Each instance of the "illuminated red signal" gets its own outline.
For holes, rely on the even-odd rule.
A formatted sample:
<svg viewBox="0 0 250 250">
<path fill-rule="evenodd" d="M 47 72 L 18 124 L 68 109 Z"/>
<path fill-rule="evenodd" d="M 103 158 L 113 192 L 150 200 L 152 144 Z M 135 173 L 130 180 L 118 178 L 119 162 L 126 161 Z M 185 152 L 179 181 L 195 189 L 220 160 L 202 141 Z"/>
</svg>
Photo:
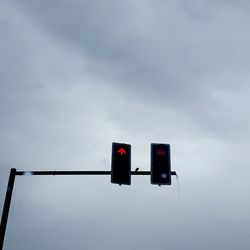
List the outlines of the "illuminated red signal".
<svg viewBox="0 0 250 250">
<path fill-rule="evenodd" d="M 124 148 L 121 148 L 117 150 L 118 153 L 122 155 L 125 154 L 126 154 L 126 152 Z"/>
<path fill-rule="evenodd" d="M 158 148 L 156 152 L 156 155 L 159 156 L 164 156 L 166 153 L 165 149 L 161 148 Z"/>
<path fill-rule="evenodd" d="M 111 170 L 111 183 L 117 184 L 122 185 L 120 184 L 130 185 L 131 183 L 131 145 L 129 144 L 121 143 L 117 143 L 113 142 L 112 145 L 112 149 Z"/>
</svg>

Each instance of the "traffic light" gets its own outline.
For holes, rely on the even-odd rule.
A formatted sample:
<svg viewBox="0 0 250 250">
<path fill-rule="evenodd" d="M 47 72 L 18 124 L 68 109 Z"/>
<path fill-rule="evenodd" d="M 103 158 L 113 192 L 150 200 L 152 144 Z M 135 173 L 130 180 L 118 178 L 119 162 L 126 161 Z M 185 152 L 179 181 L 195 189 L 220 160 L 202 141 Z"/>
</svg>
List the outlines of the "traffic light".
<svg viewBox="0 0 250 250">
<path fill-rule="evenodd" d="M 112 143 L 112 151 L 111 172 L 111 183 L 131 185 L 131 145 L 122 143 Z"/>
<path fill-rule="evenodd" d="M 166 185 L 171 185 L 171 171 L 170 152 L 170 145 L 168 144 L 158 144 L 152 143 L 151 146 L 151 184 Z"/>
</svg>

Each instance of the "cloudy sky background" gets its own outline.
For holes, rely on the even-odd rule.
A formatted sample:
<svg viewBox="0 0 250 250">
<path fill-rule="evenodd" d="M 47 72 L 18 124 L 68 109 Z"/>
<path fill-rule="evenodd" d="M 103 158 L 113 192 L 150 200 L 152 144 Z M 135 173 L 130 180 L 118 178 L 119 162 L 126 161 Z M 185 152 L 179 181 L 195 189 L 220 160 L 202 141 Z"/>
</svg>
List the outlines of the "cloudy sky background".
<svg viewBox="0 0 250 250">
<path fill-rule="evenodd" d="M 250 246 L 249 151 L 250 97 L 250 3 L 246 0 L 176 0 L 96 1 L 0 0 L 0 143 L 1 147 L 0 168 L 0 205 L 3 206 L 10 167 L 15 167 L 19 170 L 110 170 L 111 142 L 123 142 L 132 144 L 132 169 L 149 170 L 150 142 L 171 143 L 172 167 L 179 174 L 181 196 L 179 200 L 177 181 L 173 178 L 173 186 L 161 187 L 149 185 L 149 176 L 132 176 L 132 186 L 111 185 L 109 176 L 89 177 L 55 177 L 33 176 L 17 177 L 5 240 L 5 249 L 31 250 L 98 249 L 134 250 L 143 249 L 169 250 L 203 249 L 248 250 Z"/>
</svg>

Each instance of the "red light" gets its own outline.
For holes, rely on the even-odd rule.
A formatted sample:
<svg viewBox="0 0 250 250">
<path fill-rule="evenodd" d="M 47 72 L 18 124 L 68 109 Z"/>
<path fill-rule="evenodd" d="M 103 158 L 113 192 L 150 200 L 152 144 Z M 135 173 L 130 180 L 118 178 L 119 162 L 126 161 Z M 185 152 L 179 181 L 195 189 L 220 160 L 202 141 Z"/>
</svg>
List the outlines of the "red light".
<svg viewBox="0 0 250 250">
<path fill-rule="evenodd" d="M 158 156 L 164 156 L 166 153 L 165 149 L 162 148 L 158 148 L 160 149 L 157 149 L 156 154 Z"/>
<path fill-rule="evenodd" d="M 125 154 L 126 154 L 126 152 L 124 148 L 121 148 L 117 150 L 118 153 L 122 155 Z"/>
</svg>

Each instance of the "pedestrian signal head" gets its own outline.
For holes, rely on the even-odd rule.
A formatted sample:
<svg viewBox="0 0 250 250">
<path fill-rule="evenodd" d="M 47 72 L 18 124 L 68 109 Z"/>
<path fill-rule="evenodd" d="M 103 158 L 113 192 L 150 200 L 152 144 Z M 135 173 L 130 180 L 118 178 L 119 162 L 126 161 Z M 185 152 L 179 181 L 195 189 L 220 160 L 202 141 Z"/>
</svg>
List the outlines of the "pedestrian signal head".
<svg viewBox="0 0 250 250">
<path fill-rule="evenodd" d="M 160 144 L 152 143 L 151 146 L 151 184 L 166 185 L 171 185 L 171 171 L 170 152 L 170 145 L 168 144 Z"/>
</svg>

